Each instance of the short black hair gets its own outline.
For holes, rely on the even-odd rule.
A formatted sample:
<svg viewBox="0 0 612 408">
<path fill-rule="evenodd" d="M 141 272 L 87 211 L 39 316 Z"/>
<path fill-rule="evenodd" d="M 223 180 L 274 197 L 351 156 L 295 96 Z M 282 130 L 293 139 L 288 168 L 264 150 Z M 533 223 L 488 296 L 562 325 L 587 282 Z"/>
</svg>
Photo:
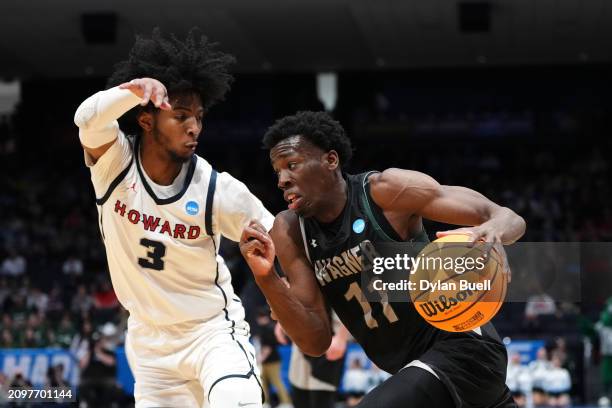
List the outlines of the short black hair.
<svg viewBox="0 0 612 408">
<path fill-rule="evenodd" d="M 281 141 L 290 137 L 299 135 L 304 137 L 311 143 L 325 151 L 335 150 L 338 154 L 342 169 L 349 163 L 353 153 L 353 149 L 350 140 L 347 136 L 344 129 L 340 123 L 332 118 L 327 112 L 300 111 L 293 115 L 284 117 L 276 121 L 273 125 L 269 127 L 264 136 L 262 141 L 265 148 L 269 150 L 276 146 Z"/>
<path fill-rule="evenodd" d="M 228 71 L 228 67 L 235 62 L 235 58 L 231 55 L 216 50 L 218 44 L 211 42 L 196 27 L 190 30 L 184 42 L 180 41 L 173 33 L 165 39 L 159 28 L 155 28 L 150 38 L 138 36 L 127 60 L 117 63 L 107 83 L 109 88 L 136 78 L 149 77 L 159 80 L 165 85 L 169 93 L 184 92 L 194 92 L 200 95 L 203 106 L 207 109 L 219 101 L 223 100 L 233 81 L 233 77 Z"/>
</svg>

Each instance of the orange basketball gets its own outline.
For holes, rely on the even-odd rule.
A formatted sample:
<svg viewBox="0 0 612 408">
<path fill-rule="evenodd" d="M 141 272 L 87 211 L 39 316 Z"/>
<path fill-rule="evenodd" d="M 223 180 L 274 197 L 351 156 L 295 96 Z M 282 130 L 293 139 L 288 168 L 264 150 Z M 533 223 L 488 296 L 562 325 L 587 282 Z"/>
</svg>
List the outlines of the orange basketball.
<svg viewBox="0 0 612 408">
<path fill-rule="evenodd" d="M 487 246 L 483 243 L 475 243 L 471 248 L 468 244 L 471 239 L 470 234 L 453 234 L 433 241 L 419 253 L 410 278 L 411 285 L 410 296 L 417 311 L 427 322 L 440 329 L 453 332 L 461 332 L 473 330 L 489 322 L 499 310 L 506 296 L 507 284 L 502 257 L 495 249 L 491 249 L 487 257 Z"/>
</svg>

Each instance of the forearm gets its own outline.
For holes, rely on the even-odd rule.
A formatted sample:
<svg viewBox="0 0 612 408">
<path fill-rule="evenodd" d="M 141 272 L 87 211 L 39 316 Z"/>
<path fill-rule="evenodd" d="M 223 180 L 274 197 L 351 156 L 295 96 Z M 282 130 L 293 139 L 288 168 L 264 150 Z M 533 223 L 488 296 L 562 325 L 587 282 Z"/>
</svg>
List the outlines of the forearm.
<svg viewBox="0 0 612 408">
<path fill-rule="evenodd" d="M 134 107 L 141 101 L 141 98 L 135 95 L 132 91 L 116 87 L 96 93 L 87 99 L 78 107 L 74 117 L 74 122 L 79 128 L 79 136 L 83 145 L 92 148 L 96 148 L 112 141 L 116 136 L 118 132 L 118 126 L 117 119 Z"/>
<path fill-rule="evenodd" d="M 502 231 L 500 238 L 504 245 L 508 245 L 513 243 L 522 237 L 526 229 L 526 223 L 523 218 L 507 207 L 498 206 L 492 212 L 489 219 L 483 224 L 490 224 L 496 227 L 500 231 Z"/>
<path fill-rule="evenodd" d="M 291 293 L 291 288 L 273 271 L 266 276 L 256 276 L 256 282 L 262 291 L 275 315 L 286 333 L 299 348 L 307 355 L 318 356 L 325 353 L 331 341 L 331 331 L 329 321 L 322 316 L 320 311 L 307 308 L 298 298 Z"/>
</svg>

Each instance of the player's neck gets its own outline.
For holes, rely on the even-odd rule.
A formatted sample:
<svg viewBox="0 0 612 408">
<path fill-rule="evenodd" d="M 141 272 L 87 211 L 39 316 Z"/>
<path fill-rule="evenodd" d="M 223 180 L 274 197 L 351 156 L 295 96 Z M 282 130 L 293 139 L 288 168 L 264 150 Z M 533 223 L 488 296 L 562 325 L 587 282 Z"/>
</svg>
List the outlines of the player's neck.
<svg viewBox="0 0 612 408">
<path fill-rule="evenodd" d="M 155 144 L 147 141 L 151 138 L 143 138 L 142 144 L 140 146 L 140 158 L 143 169 L 151 180 L 157 184 L 164 186 L 171 185 L 182 169 L 182 163 L 178 162 L 170 157 L 166 151 Z"/>
<path fill-rule="evenodd" d="M 348 187 L 346 181 L 339 172 L 337 177 L 334 181 L 334 185 L 328 190 L 329 192 L 322 201 L 324 203 L 321 208 L 314 217 L 318 221 L 322 223 L 330 223 L 337 219 L 342 213 L 348 200 Z"/>
</svg>

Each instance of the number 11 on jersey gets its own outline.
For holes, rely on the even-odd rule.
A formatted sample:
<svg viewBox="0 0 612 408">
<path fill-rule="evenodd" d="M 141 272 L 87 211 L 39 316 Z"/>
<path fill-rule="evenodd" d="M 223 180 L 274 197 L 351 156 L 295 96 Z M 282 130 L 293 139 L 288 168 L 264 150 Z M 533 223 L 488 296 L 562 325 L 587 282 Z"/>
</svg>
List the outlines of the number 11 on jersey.
<svg viewBox="0 0 612 408">
<path fill-rule="evenodd" d="M 363 311 L 365 323 L 371 329 L 376 328 L 380 325 L 372 315 L 372 309 L 370 303 L 365 298 L 365 296 L 357 282 L 352 282 L 344 296 L 347 301 L 350 301 L 353 297 L 358 301 Z M 381 302 L 384 315 L 390 323 L 398 322 L 398 318 L 388 301 L 388 298 L 385 293 L 381 293 Z"/>
</svg>

